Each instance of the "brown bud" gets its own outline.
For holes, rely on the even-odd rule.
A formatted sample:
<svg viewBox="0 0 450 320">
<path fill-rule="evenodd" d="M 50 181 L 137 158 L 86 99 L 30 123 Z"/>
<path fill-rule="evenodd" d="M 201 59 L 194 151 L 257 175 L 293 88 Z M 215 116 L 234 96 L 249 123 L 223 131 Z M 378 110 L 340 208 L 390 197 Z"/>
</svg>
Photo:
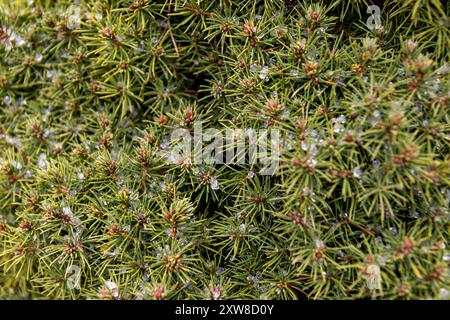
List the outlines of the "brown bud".
<svg viewBox="0 0 450 320">
<path fill-rule="evenodd" d="M 302 160 L 298 158 L 297 158 L 293 160 L 294 165 L 298 167 L 302 165 Z"/>
</svg>

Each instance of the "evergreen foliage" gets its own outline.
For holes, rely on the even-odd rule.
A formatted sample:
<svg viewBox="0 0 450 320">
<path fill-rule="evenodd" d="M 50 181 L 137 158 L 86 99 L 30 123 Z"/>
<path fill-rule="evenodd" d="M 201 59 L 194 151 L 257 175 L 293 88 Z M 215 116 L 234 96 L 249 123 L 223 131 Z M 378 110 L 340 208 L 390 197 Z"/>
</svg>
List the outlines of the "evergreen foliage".
<svg viewBox="0 0 450 320">
<path fill-rule="evenodd" d="M 450 223 L 450 112 L 450 2 L 433 0 L 346 1 L 215 0 L 207 1 L 179 0 L 112 0 L 106 1 L 0 0 L 0 299 L 344 299 L 367 298 L 400 299 L 446 299 L 450 297 L 449 245 Z M 260 175 L 261 164 L 217 165 L 169 162 L 160 151 L 167 149 L 169 133 L 182 127 L 193 133 L 193 121 L 202 121 L 203 128 L 277 128 L 283 137 L 280 167 L 275 175 Z M 382 28 L 368 28 L 367 6 L 380 5 Z M 375 265 L 380 271 L 380 288 L 367 287 Z"/>
</svg>

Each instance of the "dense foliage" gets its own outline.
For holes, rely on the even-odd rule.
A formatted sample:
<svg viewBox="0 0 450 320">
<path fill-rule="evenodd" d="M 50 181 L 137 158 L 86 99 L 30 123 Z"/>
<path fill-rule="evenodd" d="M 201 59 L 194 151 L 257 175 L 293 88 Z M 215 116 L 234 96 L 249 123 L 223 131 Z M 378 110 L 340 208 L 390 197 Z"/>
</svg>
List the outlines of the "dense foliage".
<svg viewBox="0 0 450 320">
<path fill-rule="evenodd" d="M 176 0 L 28 1 L 0 0 L 0 299 L 243 299 L 343 299 L 366 298 L 445 299 L 450 297 L 449 263 L 450 203 L 450 110 L 450 4 L 444 0 L 333 1 L 227 0 L 201 1 Z M 219 164 L 171 163 L 160 151 L 169 148 L 168 134 L 179 127 L 193 131 L 193 122 L 201 120 L 204 128 L 277 128 L 282 136 L 280 169 L 273 175 L 261 175 L 260 164 Z M 379 5 L 381 27 L 372 28 L 368 5 Z M 381 286 L 374 288 L 367 284 L 379 269 Z"/>
</svg>

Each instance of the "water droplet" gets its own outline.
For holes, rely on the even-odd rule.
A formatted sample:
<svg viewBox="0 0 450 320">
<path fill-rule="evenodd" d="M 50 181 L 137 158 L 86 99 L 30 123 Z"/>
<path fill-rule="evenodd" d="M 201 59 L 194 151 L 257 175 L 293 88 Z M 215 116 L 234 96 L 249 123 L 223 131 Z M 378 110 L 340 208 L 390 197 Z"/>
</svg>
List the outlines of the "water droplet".
<svg viewBox="0 0 450 320">
<path fill-rule="evenodd" d="M 383 241 L 381 237 L 376 237 L 375 240 L 375 245 L 378 246 L 378 247 L 383 246 Z"/>
<path fill-rule="evenodd" d="M 167 141 L 163 141 L 160 145 L 161 148 L 163 149 L 167 149 L 169 146 L 169 142 Z"/>
<path fill-rule="evenodd" d="M 389 229 L 390 233 L 394 236 L 396 236 L 398 233 L 397 229 L 394 227 L 390 227 Z"/>
<path fill-rule="evenodd" d="M 117 288 L 117 284 L 109 280 L 105 281 L 105 284 L 109 290 L 113 290 Z"/>
<path fill-rule="evenodd" d="M 260 70 L 259 74 L 259 78 L 263 80 L 266 79 L 267 76 L 269 72 L 269 67 L 265 66 Z"/>
<path fill-rule="evenodd" d="M 63 208 L 62 210 L 65 215 L 72 216 L 73 214 L 72 210 L 68 207 L 63 207 Z"/>
<path fill-rule="evenodd" d="M 218 275 L 218 276 L 224 272 L 222 271 L 224 271 L 222 267 L 218 267 L 217 272 L 216 270 L 216 275 Z"/>
<path fill-rule="evenodd" d="M 411 210 L 409 211 L 409 215 L 412 219 L 413 218 L 417 219 L 420 218 L 420 214 L 415 210 Z"/>
<path fill-rule="evenodd" d="M 357 168 L 353 170 L 353 176 L 356 178 L 361 178 L 362 173 L 361 169 Z"/>
<path fill-rule="evenodd" d="M 315 243 L 316 248 L 321 249 L 325 248 L 325 245 L 321 240 L 317 239 L 316 238 Z"/>
<path fill-rule="evenodd" d="M 373 160 L 373 167 L 376 169 L 380 168 L 380 166 L 381 164 L 379 160 L 375 160 L 374 162 Z"/>
<path fill-rule="evenodd" d="M 46 73 L 46 77 L 49 78 L 53 78 L 55 76 L 56 72 L 52 70 L 48 70 Z"/>
<path fill-rule="evenodd" d="M 42 169 L 44 169 L 49 166 L 49 162 L 46 160 L 47 156 L 47 154 L 46 153 L 42 153 L 39 155 L 38 162 L 38 167 Z"/>
<path fill-rule="evenodd" d="M 252 64 L 250 67 L 250 72 L 255 72 L 259 70 L 259 66 L 256 64 Z"/>
<path fill-rule="evenodd" d="M 337 123 L 336 123 L 333 128 L 333 131 L 337 133 L 342 132 L 343 130 L 343 128 Z"/>
<path fill-rule="evenodd" d="M 31 177 L 32 175 L 30 171 L 31 170 L 27 170 L 24 176 L 25 179 L 26 177 L 26 179 Z"/>
<path fill-rule="evenodd" d="M 307 145 L 305 141 L 302 141 L 301 144 L 302 149 L 305 151 L 307 151 Z"/>
<path fill-rule="evenodd" d="M 439 297 L 442 299 L 449 299 L 450 297 L 450 291 L 444 288 L 441 288 L 439 291 Z"/>
<path fill-rule="evenodd" d="M 210 178 L 210 183 L 211 187 L 213 190 L 217 190 L 220 189 L 217 179 L 213 177 Z"/>
</svg>

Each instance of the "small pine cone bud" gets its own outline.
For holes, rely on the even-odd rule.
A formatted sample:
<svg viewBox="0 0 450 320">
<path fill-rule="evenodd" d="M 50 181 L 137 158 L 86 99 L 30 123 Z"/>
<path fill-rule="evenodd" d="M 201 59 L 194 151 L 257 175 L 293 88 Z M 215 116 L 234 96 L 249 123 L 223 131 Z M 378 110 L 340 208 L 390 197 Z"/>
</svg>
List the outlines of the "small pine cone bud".
<svg viewBox="0 0 450 320">
<path fill-rule="evenodd" d="M 28 251 L 28 254 L 33 255 L 35 255 L 37 251 L 37 248 L 34 246 L 30 246 L 32 247 L 29 247 L 27 251 Z"/>
<path fill-rule="evenodd" d="M 169 231 L 168 236 L 172 238 L 176 238 L 177 234 L 177 229 L 175 228 L 173 228 Z"/>
<path fill-rule="evenodd" d="M 164 295 L 164 288 L 160 287 L 158 287 L 158 288 L 154 290 L 153 295 L 155 299 L 159 300 L 163 299 Z"/>
<path fill-rule="evenodd" d="M 96 92 L 97 90 L 98 92 L 99 87 L 98 83 L 94 82 L 90 83 L 89 85 L 92 91 Z"/>
<path fill-rule="evenodd" d="M 267 104 L 269 109 L 274 110 L 272 111 L 277 111 L 281 110 L 282 107 L 280 103 L 279 105 L 274 99 L 270 99 Z"/>
<path fill-rule="evenodd" d="M 120 234 L 122 232 L 121 229 L 114 224 L 112 224 L 107 233 L 110 235 L 116 234 Z"/>
<path fill-rule="evenodd" d="M 100 118 L 100 122 L 102 126 L 107 127 L 111 124 L 110 123 L 109 119 L 105 118 L 107 117 L 101 116 Z"/>
<path fill-rule="evenodd" d="M 30 230 L 32 227 L 31 223 L 27 222 L 23 222 L 19 224 L 19 227 L 22 229 L 26 230 Z"/>
<path fill-rule="evenodd" d="M 100 138 L 99 145 L 101 145 L 107 147 L 111 141 L 112 139 L 111 135 L 109 133 L 105 133 L 101 139 Z"/>
<path fill-rule="evenodd" d="M 408 240 L 407 238 L 403 240 L 402 249 L 402 253 L 407 254 L 411 251 L 409 250 L 415 246 L 415 243 L 409 239 Z"/>
<path fill-rule="evenodd" d="M 403 165 L 404 163 L 404 162 L 401 156 L 395 155 L 393 159 L 393 162 L 398 165 Z"/>
<path fill-rule="evenodd" d="M 159 57 L 163 55 L 164 55 L 165 51 L 164 48 L 160 47 L 157 47 L 155 50 L 155 55 Z"/>
<path fill-rule="evenodd" d="M 397 124 L 402 120 L 402 116 L 400 115 L 395 115 L 391 117 L 392 123 Z"/>
<path fill-rule="evenodd" d="M 99 33 L 102 37 L 106 38 L 110 38 L 113 37 L 114 33 L 114 31 L 108 28 L 102 30 L 100 30 Z"/>
<path fill-rule="evenodd" d="M 123 62 L 120 64 L 120 69 L 121 71 L 125 71 L 128 67 L 128 64 Z"/>
<path fill-rule="evenodd" d="M 167 212 L 164 212 L 162 213 L 164 217 L 170 220 L 172 216 L 171 214 Z"/>
<path fill-rule="evenodd" d="M 111 176 L 116 174 L 118 167 L 116 163 L 115 162 L 111 162 L 108 166 L 108 169 L 109 173 Z"/>
<path fill-rule="evenodd" d="M 231 28 L 229 24 L 227 23 L 223 23 L 225 24 L 222 24 L 221 28 L 222 32 L 227 33 L 229 31 L 230 31 Z"/>
<path fill-rule="evenodd" d="M 203 10 L 200 8 L 195 8 L 194 11 L 194 15 L 198 17 L 199 16 L 201 16 L 203 14 Z"/>
<path fill-rule="evenodd" d="M 2 76 L 0 76 L 0 87 L 6 88 L 7 84 L 6 78 Z"/>
<path fill-rule="evenodd" d="M 409 39 L 406 43 L 405 52 L 408 53 L 408 54 L 413 52 L 417 45 L 414 41 L 410 40 Z"/>
<path fill-rule="evenodd" d="M 104 300 L 108 299 L 109 294 L 107 290 L 106 289 L 102 289 L 100 293 L 100 296 L 102 300 Z"/>
<path fill-rule="evenodd" d="M 348 143 L 352 143 L 354 141 L 353 136 L 349 134 L 350 135 L 348 135 L 343 139 Z"/>
<path fill-rule="evenodd" d="M 246 20 L 243 27 L 243 34 L 246 36 L 253 36 L 256 28 L 254 26 L 253 22 L 250 20 Z"/>
</svg>

